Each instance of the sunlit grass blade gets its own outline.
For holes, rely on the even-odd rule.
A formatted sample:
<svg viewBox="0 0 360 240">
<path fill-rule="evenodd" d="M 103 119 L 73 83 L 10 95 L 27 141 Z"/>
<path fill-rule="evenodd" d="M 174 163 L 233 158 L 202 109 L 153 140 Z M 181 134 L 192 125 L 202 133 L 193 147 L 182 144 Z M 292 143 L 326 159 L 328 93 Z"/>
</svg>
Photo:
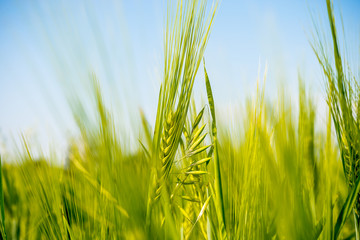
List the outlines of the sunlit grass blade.
<svg viewBox="0 0 360 240">
<path fill-rule="evenodd" d="M 193 230 L 198 222 L 205 212 L 205 211 L 207 208 L 209 204 L 211 197 L 212 196 L 209 196 L 204 203 L 197 217 L 197 218 L 190 231 L 188 234 L 188 238 L 189 238 Z"/>
<path fill-rule="evenodd" d="M 352 212 L 353 210 L 354 204 L 357 200 L 357 197 L 360 191 L 360 178 L 358 178 L 353 188 L 349 193 L 343 206 L 338 216 L 334 229 L 334 239 L 338 239 L 340 232 L 346 221 Z"/>
<path fill-rule="evenodd" d="M 5 214 L 4 197 L 3 187 L 2 167 L 2 163 L 1 154 L 0 156 L 0 204 L 1 222 L 1 238 L 3 239 L 7 239 L 6 233 L 5 230 Z"/>
<path fill-rule="evenodd" d="M 226 233 L 225 211 L 223 196 L 221 177 L 221 173 L 219 157 L 218 151 L 217 134 L 216 118 L 215 113 L 215 107 L 214 100 L 208 75 L 205 66 L 205 60 L 204 63 L 204 67 L 205 81 L 208 100 L 212 119 L 212 133 L 214 152 L 214 156 L 215 178 L 215 196 L 219 209 L 216 210 L 219 211 L 220 221 L 224 226 L 225 231 Z"/>
</svg>

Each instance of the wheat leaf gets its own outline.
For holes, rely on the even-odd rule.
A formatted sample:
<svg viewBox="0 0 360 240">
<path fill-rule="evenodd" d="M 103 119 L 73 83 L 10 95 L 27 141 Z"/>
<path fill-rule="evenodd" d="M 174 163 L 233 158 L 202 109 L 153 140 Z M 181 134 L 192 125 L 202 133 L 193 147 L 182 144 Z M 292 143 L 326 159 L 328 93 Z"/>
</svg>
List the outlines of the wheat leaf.
<svg viewBox="0 0 360 240">
<path fill-rule="evenodd" d="M 357 199 L 357 195 L 359 194 L 360 188 L 360 179 L 359 177 L 356 181 L 355 185 L 349 194 L 338 216 L 336 224 L 334 230 L 334 236 L 336 240 L 339 236 L 340 232 L 351 212 L 353 208 L 354 204 Z"/>
<path fill-rule="evenodd" d="M 200 219 L 204 213 L 210 201 L 211 197 L 212 196 L 209 196 L 203 205 L 197 218 L 189 233 L 188 234 L 188 238 L 189 238 L 193 230 L 197 223 Z"/>
</svg>

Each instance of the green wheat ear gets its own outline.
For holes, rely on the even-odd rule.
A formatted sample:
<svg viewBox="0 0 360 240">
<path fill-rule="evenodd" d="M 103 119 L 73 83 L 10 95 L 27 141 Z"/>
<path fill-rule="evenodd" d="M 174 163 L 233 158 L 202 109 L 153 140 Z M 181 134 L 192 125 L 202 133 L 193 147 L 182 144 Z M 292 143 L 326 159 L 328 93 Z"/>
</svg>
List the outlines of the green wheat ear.
<svg viewBox="0 0 360 240">
<path fill-rule="evenodd" d="M 161 161 L 162 165 L 161 172 L 161 177 L 158 188 L 157 188 L 156 193 L 156 197 L 157 199 L 160 195 L 164 184 L 168 178 L 169 175 L 173 164 L 174 158 L 176 152 L 177 146 L 174 141 L 175 141 L 175 127 L 174 117 L 172 112 L 170 112 L 165 122 L 160 144 L 160 153 L 159 157 Z"/>
<path fill-rule="evenodd" d="M 196 75 L 205 51 L 212 24 L 217 8 L 218 3 L 216 3 L 207 14 L 207 0 L 186 0 L 177 2 L 176 11 L 173 13 L 172 5 L 169 0 L 164 43 L 164 74 L 159 93 L 157 112 L 152 140 L 150 153 L 153 166 L 156 170 L 157 174 L 153 174 L 157 176 L 156 184 L 151 184 L 151 189 L 156 189 L 154 193 L 149 192 L 149 196 L 146 214 L 146 222 L 149 230 L 151 222 L 152 209 L 154 208 L 154 199 L 162 198 L 161 202 L 169 203 L 174 192 L 171 184 L 173 179 L 170 175 L 174 168 L 174 162 L 175 156 L 184 148 L 182 137 L 186 122 Z M 206 148 L 198 148 L 206 136 L 195 136 L 188 151 L 188 157 L 198 154 L 206 150 Z M 171 219 L 169 206 L 162 206 L 162 212 L 166 217 L 159 222 L 165 222 L 165 229 L 169 216 Z M 182 174 L 195 176 L 203 173 L 200 171 L 189 171 Z M 163 199 L 168 197 L 164 196 L 169 194 L 170 199 Z M 168 225 L 173 229 L 172 224 Z"/>
<path fill-rule="evenodd" d="M 313 49 L 327 79 L 327 99 L 333 121 L 340 150 L 344 174 L 350 190 L 348 199 L 339 215 L 335 228 L 334 237 L 338 237 L 341 229 L 353 208 L 354 212 L 355 220 L 355 227 L 358 240 L 360 227 L 359 223 L 360 217 L 360 194 L 357 190 L 360 176 L 360 157 L 359 153 L 360 147 L 360 142 L 359 107 L 360 109 L 359 101 L 360 91 L 353 91 L 353 88 L 357 86 L 356 78 L 349 69 L 342 66 L 347 62 L 343 60 L 340 51 L 334 15 L 333 4 L 331 0 L 326 0 L 328 16 L 332 39 L 331 51 L 329 55 L 325 50 L 327 46 L 320 40 L 316 43 L 312 44 Z"/>
<path fill-rule="evenodd" d="M 189 107 L 194 83 L 197 72 L 206 47 L 214 17 L 216 12 L 217 3 L 211 10 L 207 17 L 205 13 L 207 2 L 206 0 L 200 0 L 190 1 L 178 1 L 175 15 L 171 14 L 171 4 L 169 5 L 165 36 L 165 51 L 164 78 L 160 88 L 157 113 L 153 138 L 151 155 L 155 163 L 160 159 L 161 165 L 160 187 L 157 192 L 161 193 L 161 187 L 166 181 L 172 169 L 175 155 L 181 142 L 181 137 L 187 117 Z"/>
</svg>

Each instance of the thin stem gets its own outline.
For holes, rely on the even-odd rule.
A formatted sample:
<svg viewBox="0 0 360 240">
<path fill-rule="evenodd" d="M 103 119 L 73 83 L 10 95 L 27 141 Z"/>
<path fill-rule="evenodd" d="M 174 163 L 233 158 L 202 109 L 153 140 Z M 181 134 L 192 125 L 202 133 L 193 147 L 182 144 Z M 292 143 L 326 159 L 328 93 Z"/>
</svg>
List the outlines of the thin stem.
<svg viewBox="0 0 360 240">
<path fill-rule="evenodd" d="M 354 217 L 355 228 L 356 236 L 356 240 L 360 240 L 359 229 L 360 231 L 360 225 L 359 227 L 360 220 L 360 216 L 356 214 L 356 213 L 353 209 Z"/>
</svg>

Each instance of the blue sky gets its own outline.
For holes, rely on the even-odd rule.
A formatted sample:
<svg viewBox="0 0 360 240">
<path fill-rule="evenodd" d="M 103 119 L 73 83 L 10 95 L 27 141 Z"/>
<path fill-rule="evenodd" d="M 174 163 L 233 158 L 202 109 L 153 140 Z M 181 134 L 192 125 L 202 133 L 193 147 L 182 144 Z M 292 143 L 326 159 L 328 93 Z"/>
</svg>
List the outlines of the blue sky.
<svg viewBox="0 0 360 240">
<path fill-rule="evenodd" d="M 135 129 L 130 131 L 127 126 L 137 123 L 139 107 L 143 108 L 150 121 L 155 117 L 157 96 L 162 74 L 164 16 L 166 9 L 166 0 L 102 1 L 20 1 L 0 0 L 0 140 L 8 145 L 18 141 L 21 132 L 34 136 L 44 149 L 52 145 L 66 148 L 66 140 L 75 130 L 67 100 L 75 92 L 85 97 L 89 88 L 87 80 L 91 72 L 95 73 L 104 90 L 107 101 L 124 126 L 122 131 L 129 136 L 137 134 Z M 300 72 L 319 105 L 323 105 L 323 83 L 322 75 L 308 41 L 311 36 L 312 25 L 310 11 L 318 18 L 326 21 L 325 1 L 279 1 L 256 1 L 222 0 L 218 11 L 205 55 L 208 72 L 212 82 L 215 98 L 220 110 L 243 103 L 245 98 L 255 92 L 258 70 L 263 71 L 267 63 L 268 71 L 266 90 L 269 98 L 276 97 L 278 86 L 284 86 L 292 99 L 296 99 L 298 84 L 297 77 Z M 360 10 L 360 1 L 334 1 L 338 13 L 340 8 L 345 22 L 347 40 L 359 56 Z M 194 91 L 204 94 L 201 78 Z"/>
</svg>

